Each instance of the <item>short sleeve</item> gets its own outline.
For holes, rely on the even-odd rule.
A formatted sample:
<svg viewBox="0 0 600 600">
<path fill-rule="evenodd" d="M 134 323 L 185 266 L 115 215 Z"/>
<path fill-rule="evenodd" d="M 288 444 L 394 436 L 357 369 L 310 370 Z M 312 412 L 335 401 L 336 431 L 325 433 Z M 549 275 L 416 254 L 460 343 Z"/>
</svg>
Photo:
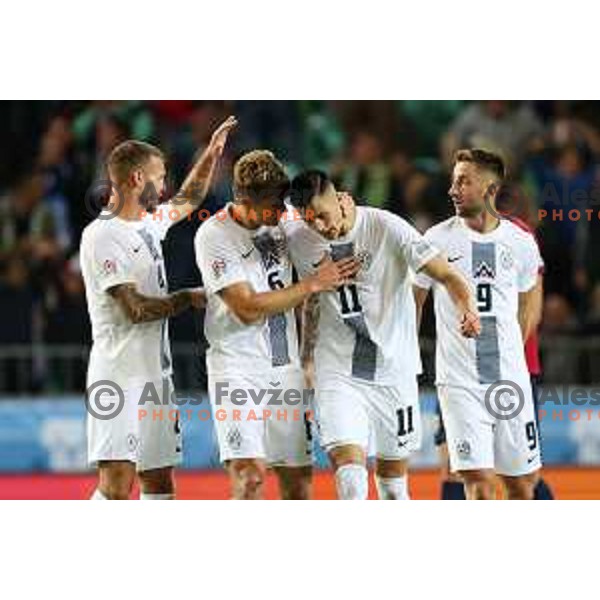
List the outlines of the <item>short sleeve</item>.
<svg viewBox="0 0 600 600">
<path fill-rule="evenodd" d="M 93 244 L 86 253 L 91 259 L 91 267 L 94 274 L 94 279 L 100 291 L 107 291 L 111 288 L 126 283 L 135 283 L 136 279 L 134 275 L 134 262 L 122 243 L 113 232 L 98 232 L 94 238 L 87 238 L 87 242 Z"/>
<path fill-rule="evenodd" d="M 418 232 L 414 227 L 396 215 L 387 214 L 386 219 L 388 230 L 388 234 L 391 238 L 392 243 L 395 249 L 399 251 L 408 264 L 415 273 L 419 272 L 425 264 L 439 254 L 439 250 L 425 237 Z"/>
<path fill-rule="evenodd" d="M 286 239 L 288 251 L 293 265 L 297 272 L 301 278 L 305 277 L 312 271 L 307 252 L 313 246 L 305 239 L 307 231 L 304 223 L 289 221 L 282 224 Z M 319 240 L 315 240 L 312 244 L 319 244 Z"/>
<path fill-rule="evenodd" d="M 215 293 L 233 284 L 248 281 L 248 277 L 241 263 L 241 258 L 239 252 L 234 243 L 228 240 L 220 223 L 207 223 L 199 228 L 195 238 L 195 254 L 198 267 L 202 275 L 204 285 L 209 293 Z"/>
<path fill-rule="evenodd" d="M 532 235 L 526 235 L 520 247 L 520 256 L 517 258 L 518 262 L 517 283 L 519 292 L 525 292 L 529 291 L 536 285 L 539 273 L 543 272 L 544 265 L 537 243 Z"/>
<path fill-rule="evenodd" d="M 428 290 L 433 286 L 433 280 L 429 276 L 422 271 L 421 271 L 415 275 L 413 282 L 415 286 Z"/>
</svg>

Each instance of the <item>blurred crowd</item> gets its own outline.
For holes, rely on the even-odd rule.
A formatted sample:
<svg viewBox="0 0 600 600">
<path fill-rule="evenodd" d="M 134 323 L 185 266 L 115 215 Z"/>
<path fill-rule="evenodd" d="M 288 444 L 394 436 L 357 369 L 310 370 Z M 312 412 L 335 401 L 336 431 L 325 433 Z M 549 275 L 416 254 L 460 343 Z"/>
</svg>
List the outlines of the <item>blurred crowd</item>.
<svg viewBox="0 0 600 600">
<path fill-rule="evenodd" d="M 536 229 L 546 264 L 544 317 L 541 331 L 545 339 L 581 339 L 600 335 L 600 131 L 600 103 L 581 101 L 134 101 L 77 101 L 19 102 L 0 102 L 0 309 L 0 391 L 64 389 L 60 365 L 44 355 L 43 347 L 89 347 L 91 335 L 77 253 L 82 228 L 96 216 L 83 202 L 93 181 L 103 177 L 103 162 L 108 152 L 121 141 L 131 137 L 160 145 L 169 158 L 169 185 L 175 190 L 191 164 L 205 146 L 215 125 L 228 114 L 236 114 L 240 122 L 205 206 L 212 212 L 229 200 L 231 165 L 242 152 L 259 147 L 273 149 L 293 173 L 306 166 L 328 169 L 340 187 L 351 192 L 358 202 L 386 208 L 410 220 L 421 230 L 453 214 L 447 193 L 452 153 L 458 148 L 476 146 L 500 152 L 509 168 L 508 201 L 511 211 Z M 165 253 L 171 290 L 201 283 L 193 258 L 192 240 L 199 221 L 194 219 L 177 224 L 167 237 Z M 549 351 L 544 361 L 566 381 L 583 382 L 595 377 L 573 352 L 570 361 Z M 174 343 L 201 340 L 201 319 L 187 313 L 171 323 Z M 67 387 L 84 387 L 84 354 L 77 356 L 76 378 Z"/>
</svg>

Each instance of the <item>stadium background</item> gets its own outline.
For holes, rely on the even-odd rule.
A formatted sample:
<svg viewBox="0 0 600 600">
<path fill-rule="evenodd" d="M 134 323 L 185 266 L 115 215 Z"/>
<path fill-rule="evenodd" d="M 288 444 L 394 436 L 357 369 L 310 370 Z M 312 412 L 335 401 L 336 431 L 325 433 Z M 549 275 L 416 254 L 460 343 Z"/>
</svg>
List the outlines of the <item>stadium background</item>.
<svg viewBox="0 0 600 600">
<path fill-rule="evenodd" d="M 81 230 L 94 216 L 83 201 L 93 181 L 102 175 L 102 160 L 114 145 L 129 136 L 158 144 L 168 155 L 171 186 L 176 186 L 220 119 L 234 113 L 240 121 L 205 207 L 212 212 L 228 201 L 231 164 L 240 153 L 259 146 L 274 150 L 293 171 L 308 165 L 329 170 L 340 186 L 352 192 L 358 201 L 386 208 L 408 219 L 421 230 L 453 213 L 448 198 L 449 158 L 456 147 L 479 146 L 500 151 L 507 161 L 519 216 L 534 222 L 541 207 L 549 213 L 536 224 L 546 265 L 544 315 L 540 333 L 545 384 L 560 385 L 561 402 L 575 385 L 587 389 L 600 381 L 600 207 L 593 202 L 600 187 L 600 103 L 579 101 L 481 102 L 451 101 L 94 101 L 10 102 L 0 102 L 0 467 L 0 498 L 85 498 L 93 488 L 94 478 L 85 463 L 85 365 L 91 339 L 77 252 Z M 600 498 L 600 411 L 595 407 L 550 406 L 541 426 L 547 477 L 560 498 Z M 184 421 L 185 462 L 178 476 L 180 497 L 219 498 L 227 496 L 227 484 L 218 463 L 210 422 Z M 424 446 L 415 463 L 410 490 L 415 498 L 437 498 L 438 479 L 433 439 L 435 397 L 432 392 L 432 321 L 427 318 L 422 338 L 425 373 L 423 378 Z M 171 322 L 176 385 L 181 391 L 205 388 L 202 316 L 187 313 Z M 172 227 L 164 247 L 171 290 L 201 284 L 193 258 L 192 239 L 199 220 L 193 219 Z M 317 475 L 316 498 L 333 497 L 333 482 L 326 471 Z M 569 210 L 594 209 L 589 218 L 569 218 Z M 571 409 L 580 409 L 580 419 L 570 419 Z M 593 409 L 590 421 L 581 408 Z M 276 493 L 271 479 L 268 495 Z"/>
</svg>

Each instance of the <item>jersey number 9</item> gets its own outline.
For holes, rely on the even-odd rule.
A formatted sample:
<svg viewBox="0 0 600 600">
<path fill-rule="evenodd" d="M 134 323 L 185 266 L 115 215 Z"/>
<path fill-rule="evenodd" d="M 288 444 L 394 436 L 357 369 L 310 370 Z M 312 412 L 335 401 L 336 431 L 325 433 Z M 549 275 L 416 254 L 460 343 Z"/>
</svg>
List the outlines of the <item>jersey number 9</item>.
<svg viewBox="0 0 600 600">
<path fill-rule="evenodd" d="M 490 283 L 478 283 L 477 286 L 477 294 L 478 310 L 480 313 L 492 311 L 492 288 Z"/>
</svg>

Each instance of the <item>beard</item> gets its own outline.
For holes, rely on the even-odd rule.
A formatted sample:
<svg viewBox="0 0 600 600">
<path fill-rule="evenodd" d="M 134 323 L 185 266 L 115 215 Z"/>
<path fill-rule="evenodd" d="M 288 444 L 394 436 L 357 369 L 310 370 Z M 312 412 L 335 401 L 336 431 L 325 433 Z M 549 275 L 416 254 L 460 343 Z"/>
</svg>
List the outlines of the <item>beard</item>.
<svg viewBox="0 0 600 600">
<path fill-rule="evenodd" d="M 138 202 L 139 202 L 140 207 L 149 213 L 153 213 L 162 200 L 161 195 L 157 193 L 153 185 L 148 184 L 141 194 Z"/>
<path fill-rule="evenodd" d="M 463 218 L 475 218 L 481 216 L 486 209 L 485 204 L 475 204 L 467 205 L 464 204 L 455 206 L 456 211 L 458 215 Z"/>
</svg>

